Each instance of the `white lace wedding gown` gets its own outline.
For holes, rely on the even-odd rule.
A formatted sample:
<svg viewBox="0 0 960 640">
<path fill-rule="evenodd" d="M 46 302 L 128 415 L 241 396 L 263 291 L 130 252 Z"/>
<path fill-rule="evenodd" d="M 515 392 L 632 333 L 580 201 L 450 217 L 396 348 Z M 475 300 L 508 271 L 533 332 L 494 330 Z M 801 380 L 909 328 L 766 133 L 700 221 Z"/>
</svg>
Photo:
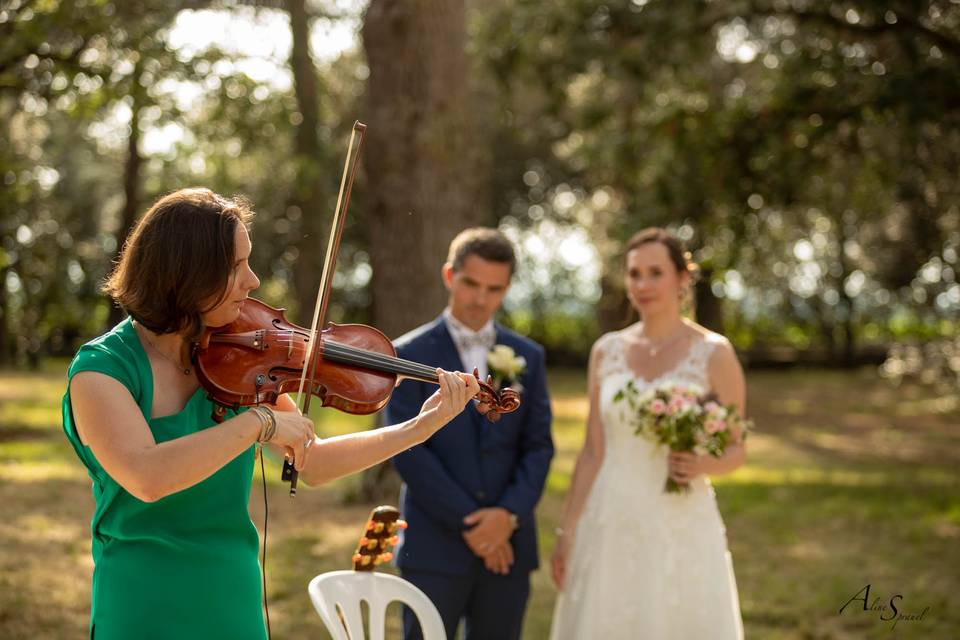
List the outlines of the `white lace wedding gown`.
<svg viewBox="0 0 960 640">
<path fill-rule="evenodd" d="M 600 338 L 598 369 L 601 415 L 605 440 L 605 456 L 577 528 L 568 567 L 565 590 L 560 594 L 554 613 L 551 635 L 552 640 L 626 639 L 635 640 L 723 640 L 744 638 L 734 573 L 723 524 L 709 480 L 702 476 L 693 481 L 688 494 L 665 494 L 663 489 L 667 474 L 666 450 L 635 434 L 627 422 L 624 403 L 613 403 L 613 396 L 632 378 L 640 391 L 667 384 L 695 384 L 708 390 L 707 363 L 716 344 L 726 339 L 716 334 L 697 340 L 675 367 L 651 381 L 635 376 L 625 361 L 625 347 L 618 331 Z"/>
</svg>

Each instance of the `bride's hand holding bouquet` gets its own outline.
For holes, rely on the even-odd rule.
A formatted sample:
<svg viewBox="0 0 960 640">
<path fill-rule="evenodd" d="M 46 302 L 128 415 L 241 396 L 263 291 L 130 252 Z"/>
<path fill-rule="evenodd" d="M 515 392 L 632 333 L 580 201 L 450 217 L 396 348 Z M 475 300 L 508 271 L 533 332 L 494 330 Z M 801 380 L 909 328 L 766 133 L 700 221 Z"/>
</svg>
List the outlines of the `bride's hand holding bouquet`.
<svg viewBox="0 0 960 640">
<path fill-rule="evenodd" d="M 714 394 L 705 394 L 703 390 L 692 386 L 665 386 L 640 392 L 631 381 L 615 395 L 614 402 L 625 402 L 631 411 L 630 420 L 637 434 L 669 448 L 668 461 L 668 476 L 664 488 L 667 493 L 686 493 L 690 488 L 690 482 L 701 474 L 713 472 L 713 459 L 722 457 L 730 445 L 742 441 L 751 425 L 749 421 L 743 419 L 733 405 L 721 405 Z"/>
</svg>

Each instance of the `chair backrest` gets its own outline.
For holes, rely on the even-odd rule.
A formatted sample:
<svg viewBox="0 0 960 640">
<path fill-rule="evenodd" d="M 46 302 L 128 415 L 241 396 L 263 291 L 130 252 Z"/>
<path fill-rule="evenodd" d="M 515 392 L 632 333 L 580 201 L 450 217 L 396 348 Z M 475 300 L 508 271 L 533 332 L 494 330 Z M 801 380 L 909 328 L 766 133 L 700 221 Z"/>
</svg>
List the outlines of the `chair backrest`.
<svg viewBox="0 0 960 640">
<path fill-rule="evenodd" d="M 409 606 L 419 620 L 424 640 L 446 640 L 443 622 L 436 608 L 423 591 L 411 583 L 391 574 L 343 570 L 325 573 L 317 576 L 309 582 L 308 591 L 314 606 L 335 640 L 363 640 L 363 624 L 360 601 L 368 602 L 370 640 L 383 640 L 384 636 L 386 608 L 390 602 L 398 601 Z M 338 604 L 343 616 L 342 621 L 337 609 Z"/>
</svg>

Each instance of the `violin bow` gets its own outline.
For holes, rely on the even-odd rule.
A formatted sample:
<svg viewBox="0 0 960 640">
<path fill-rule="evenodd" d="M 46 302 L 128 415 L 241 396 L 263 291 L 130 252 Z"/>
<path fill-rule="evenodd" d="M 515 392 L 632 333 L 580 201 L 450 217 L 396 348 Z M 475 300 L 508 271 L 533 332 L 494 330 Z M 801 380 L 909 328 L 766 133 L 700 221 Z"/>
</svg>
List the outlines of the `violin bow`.
<svg viewBox="0 0 960 640">
<path fill-rule="evenodd" d="M 355 120 L 350 136 L 333 220 L 326 253 L 319 290 L 310 330 L 309 365 L 303 368 L 296 399 L 296 404 L 303 415 L 308 415 L 313 390 L 315 386 L 316 356 L 321 342 L 320 337 L 329 302 L 331 287 L 348 207 L 365 135 L 366 125 Z M 290 496 L 295 497 L 297 488 L 298 473 L 289 460 L 284 460 L 282 480 L 290 482 Z M 353 152 L 356 139 L 356 153 Z M 301 397 L 304 403 L 301 408 Z M 309 386 L 305 386 L 309 379 Z"/>
</svg>

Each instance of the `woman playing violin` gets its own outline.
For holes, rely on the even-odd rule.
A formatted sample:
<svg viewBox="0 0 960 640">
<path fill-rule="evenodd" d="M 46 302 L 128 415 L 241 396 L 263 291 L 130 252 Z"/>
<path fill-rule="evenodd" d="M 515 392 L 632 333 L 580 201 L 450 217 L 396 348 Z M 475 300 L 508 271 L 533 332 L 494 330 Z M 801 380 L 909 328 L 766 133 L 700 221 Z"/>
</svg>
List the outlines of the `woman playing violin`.
<svg viewBox="0 0 960 640">
<path fill-rule="evenodd" d="M 260 284 L 249 263 L 251 244 L 247 229 L 252 213 L 245 201 L 222 198 L 207 189 L 182 189 L 159 200 L 136 225 L 104 289 L 130 316 L 106 334 L 84 345 L 71 363 L 63 406 L 64 430 L 92 479 L 96 508 L 91 525 L 94 568 L 90 636 L 98 640 L 118 638 L 265 638 L 257 533 L 247 508 L 257 442 L 287 457 L 307 484 L 317 484 L 364 469 L 427 439 L 461 411 L 478 390 L 476 378 L 438 370 L 440 389 L 425 402 L 418 416 L 401 424 L 325 440 L 315 437 L 313 424 L 285 394 L 274 405 L 230 413 L 220 425 L 211 418 L 213 406 L 199 383 L 190 361 L 190 347 L 206 327 L 220 327 L 236 320 L 250 292 Z"/>
</svg>

